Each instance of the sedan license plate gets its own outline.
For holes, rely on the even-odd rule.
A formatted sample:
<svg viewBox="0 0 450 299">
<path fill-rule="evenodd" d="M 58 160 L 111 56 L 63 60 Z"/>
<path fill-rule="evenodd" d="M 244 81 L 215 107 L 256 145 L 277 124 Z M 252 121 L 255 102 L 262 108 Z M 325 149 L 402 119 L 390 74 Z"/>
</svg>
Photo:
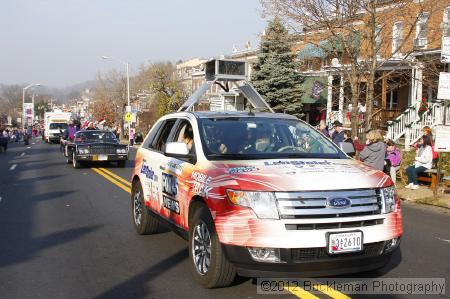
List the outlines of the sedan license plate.
<svg viewBox="0 0 450 299">
<path fill-rule="evenodd" d="M 328 239 L 329 237 L 328 244 L 328 252 L 331 254 L 335 254 L 353 252 L 357 252 L 362 251 L 362 231 L 355 231 L 357 232 L 335 233 L 330 233 Z"/>
<path fill-rule="evenodd" d="M 104 161 L 108 160 L 108 156 L 106 155 L 98 155 L 97 158 L 98 161 Z"/>
</svg>

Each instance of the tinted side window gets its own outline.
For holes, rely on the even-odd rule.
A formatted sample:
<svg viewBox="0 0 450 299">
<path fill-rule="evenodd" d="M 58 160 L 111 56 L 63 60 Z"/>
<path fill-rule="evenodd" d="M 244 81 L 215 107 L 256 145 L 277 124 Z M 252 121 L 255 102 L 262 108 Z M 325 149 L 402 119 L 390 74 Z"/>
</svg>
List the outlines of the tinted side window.
<svg viewBox="0 0 450 299">
<path fill-rule="evenodd" d="M 189 121 L 185 120 L 182 120 L 178 126 L 177 131 L 174 137 L 174 141 L 177 142 L 182 142 L 186 143 L 187 146 L 191 154 L 195 152 L 194 139 L 194 135 L 193 131 L 192 126 Z"/>
<path fill-rule="evenodd" d="M 151 145 L 152 145 L 155 138 L 160 130 L 161 126 L 164 122 L 165 121 L 160 121 L 155 124 L 150 131 L 143 144 L 142 147 L 147 148 L 152 148 Z"/>
<path fill-rule="evenodd" d="M 163 152 L 164 152 L 166 143 L 172 128 L 175 123 L 176 119 L 170 119 L 172 120 L 167 120 L 162 126 L 159 132 L 157 137 L 152 144 L 151 148 L 158 151 Z"/>
</svg>

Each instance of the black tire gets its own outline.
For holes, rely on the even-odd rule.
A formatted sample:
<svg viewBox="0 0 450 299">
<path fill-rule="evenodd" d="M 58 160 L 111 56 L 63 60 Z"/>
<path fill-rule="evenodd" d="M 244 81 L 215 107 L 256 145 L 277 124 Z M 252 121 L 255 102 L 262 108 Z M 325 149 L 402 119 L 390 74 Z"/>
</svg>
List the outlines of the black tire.
<svg viewBox="0 0 450 299">
<path fill-rule="evenodd" d="M 199 204 L 189 225 L 189 254 L 191 267 L 194 278 L 197 282 L 205 288 L 215 288 L 228 286 L 233 282 L 236 275 L 236 271 L 234 265 L 228 261 L 224 253 L 215 230 L 214 223 L 209 210 L 204 204 Z M 205 271 L 198 270 L 194 257 L 193 245 L 194 241 L 194 232 L 197 228 L 197 226 L 202 227 L 202 225 L 206 225 L 210 238 L 210 243 L 209 265 L 205 273 Z M 198 252 L 203 250 L 199 249 Z"/>
<path fill-rule="evenodd" d="M 72 162 L 71 157 L 70 159 L 71 155 L 71 154 L 68 148 L 67 147 L 67 151 L 66 160 L 67 164 L 71 164 Z"/>
<path fill-rule="evenodd" d="M 139 235 L 154 234 L 158 232 L 160 227 L 160 223 L 150 212 L 146 206 L 144 200 L 143 191 L 140 182 L 136 182 L 133 186 L 132 190 L 131 199 L 131 204 L 132 212 L 131 210 L 132 220 L 136 231 Z"/>
<path fill-rule="evenodd" d="M 120 168 L 124 168 L 126 164 L 126 161 L 124 160 L 121 160 L 117 161 L 117 166 Z"/>
<path fill-rule="evenodd" d="M 78 169 L 81 167 L 81 163 L 77 160 L 76 159 L 75 152 L 73 152 L 72 155 L 72 162 L 73 168 Z"/>
</svg>

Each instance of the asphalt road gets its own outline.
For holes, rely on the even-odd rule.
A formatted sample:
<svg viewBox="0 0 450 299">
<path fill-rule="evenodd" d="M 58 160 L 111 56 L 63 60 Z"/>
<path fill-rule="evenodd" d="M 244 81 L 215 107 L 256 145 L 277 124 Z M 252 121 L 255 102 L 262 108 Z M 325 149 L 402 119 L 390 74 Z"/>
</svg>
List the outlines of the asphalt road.
<svg viewBox="0 0 450 299">
<path fill-rule="evenodd" d="M 232 287 L 210 290 L 201 289 L 191 278 L 186 241 L 169 231 L 150 236 L 140 236 L 135 233 L 131 220 L 131 213 L 127 182 L 131 174 L 132 160 L 123 170 L 111 165 L 101 165 L 107 170 L 97 172 L 89 168 L 73 169 L 59 152 L 59 146 L 46 144 L 41 141 L 34 140 L 28 147 L 21 144 L 13 144 L 6 153 L 0 153 L 0 298 L 250 298 L 269 297 L 256 294 L 256 283 L 255 279 L 239 278 Z M 350 277 L 415 278 L 439 277 L 447 279 L 446 293 L 450 295 L 450 211 L 403 203 L 405 233 L 400 250 L 385 268 L 377 272 L 357 274 Z M 273 298 L 296 298 L 292 295 L 278 295 Z M 408 295 L 393 295 L 389 298 L 408 298 Z M 344 294 L 336 293 L 334 298 L 348 298 Z M 316 298 L 309 294 L 303 294 L 304 298 Z M 323 294 L 315 296 L 321 298 L 331 298 Z M 362 296 L 348 295 L 354 299 Z"/>
</svg>

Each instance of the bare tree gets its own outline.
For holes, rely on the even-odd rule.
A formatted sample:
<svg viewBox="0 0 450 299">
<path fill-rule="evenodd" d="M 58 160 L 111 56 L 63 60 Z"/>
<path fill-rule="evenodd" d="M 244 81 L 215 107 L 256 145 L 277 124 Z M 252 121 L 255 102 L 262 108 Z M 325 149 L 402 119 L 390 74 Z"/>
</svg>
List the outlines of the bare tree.
<svg viewBox="0 0 450 299">
<path fill-rule="evenodd" d="M 261 0 L 265 15 L 281 17 L 294 33 L 300 36 L 304 42 L 309 43 L 323 50 L 328 58 L 339 58 L 340 66 L 336 69 L 350 85 L 352 109 L 351 113 L 352 133 L 355 137 L 358 131 L 358 103 L 361 95 L 360 82 L 367 82 L 366 116 L 365 129 L 370 130 L 372 126 L 374 87 L 379 81 L 395 72 L 395 69 L 380 74 L 380 70 L 390 61 L 395 61 L 398 67 L 411 65 L 412 55 L 417 48 L 413 47 L 415 35 L 419 24 L 424 18 L 429 18 L 431 14 L 441 11 L 448 4 L 448 0 L 426 0 L 422 1 L 402 0 Z M 435 34 L 427 34 L 431 36 L 439 36 Z"/>
</svg>

